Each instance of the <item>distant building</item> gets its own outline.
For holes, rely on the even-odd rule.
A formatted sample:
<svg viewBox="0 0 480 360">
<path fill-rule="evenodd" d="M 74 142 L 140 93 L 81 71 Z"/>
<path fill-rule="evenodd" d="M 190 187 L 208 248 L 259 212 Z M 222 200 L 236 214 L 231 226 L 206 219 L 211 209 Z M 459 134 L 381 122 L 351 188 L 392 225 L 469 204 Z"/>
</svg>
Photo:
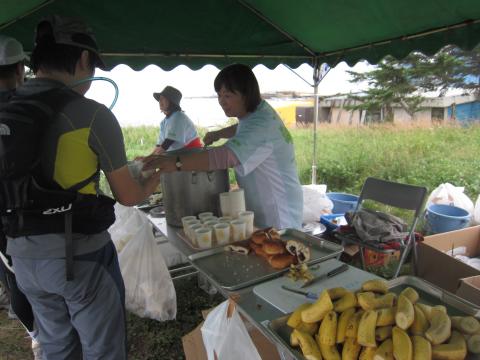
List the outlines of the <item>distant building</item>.
<svg viewBox="0 0 480 360">
<path fill-rule="evenodd" d="M 426 98 L 422 104 L 422 109 L 414 114 L 413 118 L 399 105 L 393 107 L 393 122 L 398 124 L 411 122 L 438 123 L 449 121 L 456 121 L 462 124 L 467 124 L 473 122 L 480 122 L 480 102 L 478 98 L 473 95 L 463 95 L 461 96 L 452 96 L 436 98 Z M 379 122 L 383 122 L 384 116 L 381 111 L 372 112 L 357 110 L 347 110 L 348 105 L 354 105 L 357 100 L 348 99 L 348 95 L 339 95 L 335 96 L 322 98 L 319 102 L 319 110 L 318 119 L 320 123 L 326 123 L 348 125 L 360 125 Z M 273 105 L 287 126 L 291 127 L 308 125 L 313 123 L 314 114 L 313 105 L 313 100 L 302 100 L 298 99 L 286 99 L 282 102 L 277 101 Z"/>
</svg>

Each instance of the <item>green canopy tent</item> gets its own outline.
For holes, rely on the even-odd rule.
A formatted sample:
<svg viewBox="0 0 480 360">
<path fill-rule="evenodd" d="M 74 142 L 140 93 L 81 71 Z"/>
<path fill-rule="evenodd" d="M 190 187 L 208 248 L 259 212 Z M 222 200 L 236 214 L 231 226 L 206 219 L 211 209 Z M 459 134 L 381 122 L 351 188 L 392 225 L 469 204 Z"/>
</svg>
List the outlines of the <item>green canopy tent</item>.
<svg viewBox="0 0 480 360">
<path fill-rule="evenodd" d="M 124 63 L 137 70 L 154 63 L 167 71 L 181 64 L 197 69 L 207 64 L 213 64 L 220 68 L 230 63 L 239 62 L 251 65 L 262 64 L 270 68 L 282 63 L 294 68 L 306 62 L 314 67 L 315 120 L 318 114 L 317 89 L 320 78 L 320 65 L 327 62 L 331 67 L 344 60 L 351 66 L 362 59 L 375 64 L 388 54 L 400 59 L 415 49 L 427 54 L 433 54 L 446 44 L 454 44 L 465 49 L 471 49 L 480 42 L 480 0 L 336 0 L 185 0 L 173 1 L 149 0 L 130 1 L 122 0 L 1 0 L 0 32 L 15 37 L 23 43 L 27 51 L 32 50 L 34 25 L 45 15 L 55 13 L 83 18 L 93 28 L 108 68 Z M 314 140 L 314 166 L 316 141 Z"/>
</svg>

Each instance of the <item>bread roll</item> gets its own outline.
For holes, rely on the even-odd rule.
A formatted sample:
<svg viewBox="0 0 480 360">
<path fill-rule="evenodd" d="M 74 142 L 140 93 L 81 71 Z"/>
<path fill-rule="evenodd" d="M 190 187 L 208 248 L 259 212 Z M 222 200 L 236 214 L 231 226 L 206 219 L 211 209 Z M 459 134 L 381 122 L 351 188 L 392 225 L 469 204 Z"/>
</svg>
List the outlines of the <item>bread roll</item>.
<svg viewBox="0 0 480 360">
<path fill-rule="evenodd" d="M 269 262 L 272 267 L 276 269 L 283 269 L 290 266 L 290 265 L 294 263 L 294 261 L 295 257 L 293 255 L 289 254 L 279 254 L 272 256 L 269 260 Z"/>
<path fill-rule="evenodd" d="M 262 230 L 258 230 L 253 233 L 252 232 L 251 239 L 255 244 L 262 245 L 263 243 L 267 238 L 267 237 L 266 233 Z"/>
<path fill-rule="evenodd" d="M 263 250 L 266 254 L 273 255 L 282 254 L 286 252 L 285 244 L 283 242 L 279 241 L 275 241 L 265 240 L 262 246 Z"/>
</svg>

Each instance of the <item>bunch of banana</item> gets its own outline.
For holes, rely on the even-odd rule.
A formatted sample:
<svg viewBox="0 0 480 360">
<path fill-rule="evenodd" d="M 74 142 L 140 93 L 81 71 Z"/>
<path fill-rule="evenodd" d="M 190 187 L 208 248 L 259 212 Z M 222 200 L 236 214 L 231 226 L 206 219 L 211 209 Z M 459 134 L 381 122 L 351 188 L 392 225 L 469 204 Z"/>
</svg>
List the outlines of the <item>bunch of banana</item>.
<svg viewBox="0 0 480 360">
<path fill-rule="evenodd" d="M 290 316 L 286 324 L 293 329 L 290 342 L 293 347 L 299 346 L 306 360 L 357 360 L 427 360 L 434 359 L 457 360 L 466 359 L 467 353 L 480 354 L 480 323 L 476 318 L 469 316 L 449 316 L 444 305 L 431 306 L 422 303 L 419 295 L 415 289 L 408 287 L 397 295 L 389 291 L 387 282 L 383 280 L 371 280 L 362 284 L 361 288 L 355 293 L 341 287 L 324 290 L 314 304 L 302 304 Z"/>
</svg>

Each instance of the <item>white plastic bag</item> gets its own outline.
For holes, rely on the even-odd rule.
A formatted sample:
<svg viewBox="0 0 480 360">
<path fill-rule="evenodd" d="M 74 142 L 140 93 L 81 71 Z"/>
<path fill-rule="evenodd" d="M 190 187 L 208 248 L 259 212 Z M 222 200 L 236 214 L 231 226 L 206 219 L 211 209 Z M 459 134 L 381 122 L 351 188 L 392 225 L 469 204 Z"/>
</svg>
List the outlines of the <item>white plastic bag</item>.
<svg viewBox="0 0 480 360">
<path fill-rule="evenodd" d="M 302 185 L 303 195 L 303 223 L 318 222 L 322 214 L 330 214 L 333 208 L 333 203 L 326 195 L 326 185 L 315 185 Z"/>
<path fill-rule="evenodd" d="M 480 195 L 479 195 L 476 201 L 474 211 L 472 223 L 475 225 L 480 225 Z"/>
<path fill-rule="evenodd" d="M 115 205 L 115 213 L 116 221 L 108 230 L 118 253 L 120 253 L 128 242 L 133 238 L 134 238 L 139 228 L 146 223 L 146 217 L 133 207 L 127 207 L 117 203 Z"/>
<path fill-rule="evenodd" d="M 449 183 L 445 183 L 438 186 L 430 195 L 427 201 L 427 207 L 431 204 L 437 204 L 452 205 L 463 209 L 469 212 L 470 215 L 473 215 L 474 208 L 472 200 L 468 196 L 464 194 L 464 187 L 457 187 Z"/>
<path fill-rule="evenodd" d="M 175 319 L 177 310 L 175 289 L 170 274 L 162 256 L 159 245 L 155 243 L 151 225 L 145 216 L 136 219 L 144 222 L 137 228 L 132 238 L 125 246 L 119 255 L 119 260 L 121 272 L 125 283 L 125 295 L 126 309 L 141 317 L 146 317 L 157 320 L 162 321 Z"/>
<path fill-rule="evenodd" d="M 219 360 L 262 360 L 249 335 L 243 322 L 239 315 L 234 303 L 227 300 L 219 305 L 209 313 L 201 329 L 203 340 L 207 354 L 208 360 L 215 360 L 214 352 Z"/>
</svg>

